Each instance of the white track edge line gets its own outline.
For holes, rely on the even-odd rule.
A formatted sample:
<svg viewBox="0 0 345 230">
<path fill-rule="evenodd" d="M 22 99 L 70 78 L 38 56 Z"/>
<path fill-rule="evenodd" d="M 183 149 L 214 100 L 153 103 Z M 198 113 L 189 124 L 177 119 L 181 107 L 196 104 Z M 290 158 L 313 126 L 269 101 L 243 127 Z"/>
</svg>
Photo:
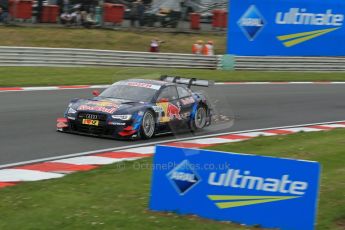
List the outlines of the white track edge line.
<svg viewBox="0 0 345 230">
<path fill-rule="evenodd" d="M 342 122 L 345 122 L 345 120 L 341 120 L 337 121 L 321 122 L 316 123 L 312 123 L 296 125 L 276 127 L 263 128 L 259 129 L 248 130 L 240 131 L 228 132 L 198 136 L 194 137 L 190 137 L 175 139 L 171 139 L 162 141 L 158 141 L 142 144 L 137 144 L 112 148 L 102 149 L 82 152 L 53 157 L 43 158 L 32 160 L 0 165 L 0 169 L 1 169 L 23 165 L 25 165 L 49 161 L 63 159 L 67 158 L 87 155 L 105 152 L 112 151 L 116 151 L 133 148 L 142 147 L 173 142 L 200 139 L 210 137 L 215 137 L 223 135 L 236 134 L 261 131 L 276 129 L 295 128 L 300 127 L 318 125 L 324 125 Z"/>
</svg>

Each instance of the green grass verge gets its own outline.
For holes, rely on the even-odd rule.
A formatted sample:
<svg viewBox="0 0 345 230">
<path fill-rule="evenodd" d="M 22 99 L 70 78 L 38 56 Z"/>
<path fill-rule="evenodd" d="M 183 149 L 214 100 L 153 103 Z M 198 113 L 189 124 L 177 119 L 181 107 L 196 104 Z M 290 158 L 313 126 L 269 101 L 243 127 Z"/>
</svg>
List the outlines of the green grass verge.
<svg viewBox="0 0 345 230">
<path fill-rule="evenodd" d="M 230 229 L 234 230 L 251 229 L 247 227 L 226 223 L 222 223 L 198 218 L 194 216 L 181 216 L 171 213 L 157 213 L 148 211 L 151 170 L 147 167 L 143 167 L 138 171 L 138 164 L 150 166 L 152 158 L 138 161 L 115 164 L 84 173 L 76 173 L 65 177 L 61 179 L 27 183 L 12 187 L 5 188 L 0 191 L 0 229 L 213 229 Z M 335 130 L 329 132 L 307 133 L 301 133 L 293 135 L 272 137 L 262 137 L 248 141 L 217 146 L 211 148 L 218 150 L 303 159 L 318 161 L 323 165 L 317 230 L 342 230 L 345 222 L 345 182 L 344 177 L 345 153 L 344 142 L 345 130 Z"/>
<path fill-rule="evenodd" d="M 179 69 L 133 68 L 118 67 L 116 68 L 85 68 L 64 68 L 42 67 L 0 67 L 0 86 L 37 86 L 60 85 L 91 84 L 110 84 L 121 79 L 136 78 L 149 78 L 158 79 L 160 75 L 165 74 L 177 75 L 187 77 L 197 77 L 202 79 L 206 79 L 218 81 L 302 81 L 345 81 L 345 73 L 315 73 L 285 72 L 257 72 L 235 71 L 207 70 Z"/>
<path fill-rule="evenodd" d="M 192 45 L 196 40 L 201 39 L 206 41 L 212 39 L 215 43 L 215 52 L 222 55 L 225 51 L 226 38 L 225 35 L 219 35 L 203 33 L 199 34 L 164 33 L 160 32 L 151 32 L 139 31 L 135 32 L 95 29 L 87 30 L 89 29 L 66 28 L 52 28 L 46 27 L 42 28 L 32 27 L 0 27 L 0 46 L 21 46 L 65 48 L 75 48 L 98 49 L 136 51 L 148 51 L 150 42 L 154 38 L 158 38 L 165 41 L 161 46 L 161 52 L 187 53 L 191 53 L 191 49 Z"/>
</svg>

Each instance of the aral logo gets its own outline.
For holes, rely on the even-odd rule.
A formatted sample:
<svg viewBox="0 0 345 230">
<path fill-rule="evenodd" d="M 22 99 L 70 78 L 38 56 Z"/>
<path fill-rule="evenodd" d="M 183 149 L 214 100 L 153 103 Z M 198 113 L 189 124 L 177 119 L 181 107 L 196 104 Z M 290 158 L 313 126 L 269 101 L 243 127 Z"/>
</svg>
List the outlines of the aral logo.
<svg viewBox="0 0 345 230">
<path fill-rule="evenodd" d="M 170 181 L 180 195 L 184 195 L 187 192 L 198 183 L 201 181 L 200 177 L 193 168 L 191 164 L 187 161 L 189 160 L 184 160 L 171 171 L 167 174 L 167 176 Z"/>
<path fill-rule="evenodd" d="M 265 26 L 266 22 L 264 18 L 256 7 L 255 5 L 251 5 L 248 9 L 242 16 L 237 23 L 244 33 L 249 40 L 252 41 L 257 37 L 259 33 L 263 28 Z"/>
</svg>

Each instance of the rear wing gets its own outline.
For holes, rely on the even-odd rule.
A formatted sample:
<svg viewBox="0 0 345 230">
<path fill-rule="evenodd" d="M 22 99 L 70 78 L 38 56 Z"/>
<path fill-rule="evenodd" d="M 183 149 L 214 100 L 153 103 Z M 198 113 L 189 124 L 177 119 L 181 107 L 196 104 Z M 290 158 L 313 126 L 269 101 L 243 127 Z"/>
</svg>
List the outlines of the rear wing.
<svg viewBox="0 0 345 230">
<path fill-rule="evenodd" d="M 196 78 L 182 78 L 178 76 L 174 76 L 162 75 L 160 78 L 161 81 L 171 82 L 172 83 L 183 84 L 188 85 L 188 89 L 189 88 L 192 86 L 198 86 L 207 87 L 212 86 L 214 85 L 214 81 L 205 80 L 201 80 Z"/>
</svg>

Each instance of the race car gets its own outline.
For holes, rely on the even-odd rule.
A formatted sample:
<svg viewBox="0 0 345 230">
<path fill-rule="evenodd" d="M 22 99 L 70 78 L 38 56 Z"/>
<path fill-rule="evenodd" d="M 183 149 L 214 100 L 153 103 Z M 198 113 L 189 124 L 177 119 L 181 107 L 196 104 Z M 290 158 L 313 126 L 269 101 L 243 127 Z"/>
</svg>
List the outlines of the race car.
<svg viewBox="0 0 345 230">
<path fill-rule="evenodd" d="M 191 86 L 209 86 L 213 84 L 212 81 L 182 78 L 173 76 L 161 76 L 161 80 L 130 79 L 117 82 L 112 85 L 101 93 L 94 90 L 92 99 L 73 99 L 69 104 L 62 118 L 57 118 L 57 130 L 63 132 L 67 132 L 114 138 L 148 139 L 156 135 L 171 132 L 178 129 L 183 126 L 192 131 L 197 131 L 211 124 L 212 109 L 206 96 L 203 93 L 191 91 Z"/>
</svg>

